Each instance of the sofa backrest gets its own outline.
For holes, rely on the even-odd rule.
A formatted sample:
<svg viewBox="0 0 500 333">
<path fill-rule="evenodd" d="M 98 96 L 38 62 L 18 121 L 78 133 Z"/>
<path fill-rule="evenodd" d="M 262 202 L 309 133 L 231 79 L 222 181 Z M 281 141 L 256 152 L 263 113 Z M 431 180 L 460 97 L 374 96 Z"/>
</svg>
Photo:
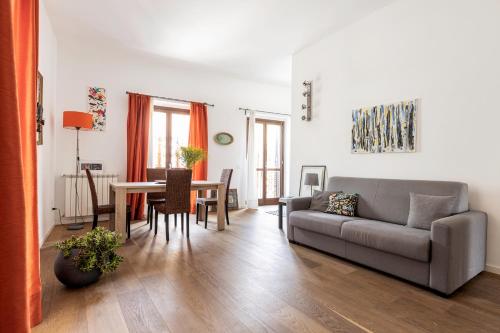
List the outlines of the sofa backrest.
<svg viewBox="0 0 500 333">
<path fill-rule="evenodd" d="M 463 212 L 468 210 L 468 188 L 467 184 L 458 182 L 434 181 L 412 180 L 383 179 L 365 178 L 340 177 L 330 177 L 327 188 L 328 191 L 341 191 L 349 193 L 359 193 L 359 199 L 357 216 L 365 218 L 390 222 L 399 224 L 406 225 L 408 217 L 410 200 L 409 192 L 412 192 L 420 194 L 450 196 L 454 196 L 457 198 L 453 211 L 454 214 Z"/>
</svg>

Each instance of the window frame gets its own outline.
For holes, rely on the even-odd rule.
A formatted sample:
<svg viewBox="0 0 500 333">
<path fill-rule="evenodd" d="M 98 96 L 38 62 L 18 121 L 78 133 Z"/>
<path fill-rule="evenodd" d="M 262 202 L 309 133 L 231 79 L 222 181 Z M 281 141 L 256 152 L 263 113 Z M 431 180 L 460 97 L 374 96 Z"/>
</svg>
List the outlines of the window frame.
<svg viewBox="0 0 500 333">
<path fill-rule="evenodd" d="M 161 112 L 166 114 L 166 156 L 165 167 L 168 168 L 171 162 L 172 158 L 172 154 L 176 153 L 171 151 L 172 147 L 171 148 L 172 142 L 172 114 L 181 114 L 190 116 L 190 110 L 188 109 L 170 107 L 155 105 L 152 112 Z"/>
</svg>

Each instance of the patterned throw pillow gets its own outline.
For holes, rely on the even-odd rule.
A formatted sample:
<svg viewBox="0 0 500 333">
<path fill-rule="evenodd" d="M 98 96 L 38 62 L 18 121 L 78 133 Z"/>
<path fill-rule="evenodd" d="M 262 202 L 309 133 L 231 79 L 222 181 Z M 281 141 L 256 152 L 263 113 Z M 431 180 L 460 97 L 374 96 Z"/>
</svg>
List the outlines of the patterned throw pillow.
<svg viewBox="0 0 500 333">
<path fill-rule="evenodd" d="M 330 195 L 329 200 L 329 205 L 325 212 L 326 213 L 341 215 L 348 216 L 355 216 L 357 208 L 359 194 L 352 194 L 348 193 L 338 192 L 339 193 L 334 193 Z"/>
</svg>

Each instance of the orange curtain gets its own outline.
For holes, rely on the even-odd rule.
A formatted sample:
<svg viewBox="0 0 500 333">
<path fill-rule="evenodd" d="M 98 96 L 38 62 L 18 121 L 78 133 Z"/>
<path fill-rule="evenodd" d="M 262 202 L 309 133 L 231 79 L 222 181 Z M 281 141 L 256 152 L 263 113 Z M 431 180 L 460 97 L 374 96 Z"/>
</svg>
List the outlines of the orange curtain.
<svg viewBox="0 0 500 333">
<path fill-rule="evenodd" d="M 27 332 L 42 319 L 38 232 L 37 201 L 36 130 L 35 116 L 38 45 L 38 0 L 1 0 L 0 5 L 0 100 L 2 115 L 0 126 L 0 186 L 3 194 L 0 203 L 0 210 L 2 218 L 0 225 L 0 332 Z"/>
<path fill-rule="evenodd" d="M 151 97 L 138 94 L 129 94 L 129 107 L 127 125 L 127 182 L 142 182 L 147 180 L 146 176 L 148 155 L 149 131 L 150 121 Z M 128 203 L 131 207 L 131 220 L 144 219 L 145 193 L 140 194 L 130 194 L 128 197 Z"/>
<path fill-rule="evenodd" d="M 201 148 L 208 154 L 208 132 L 207 111 L 207 107 L 202 103 L 196 103 L 192 102 L 190 106 L 190 124 L 188 145 L 194 147 Z M 207 159 L 195 164 L 192 171 L 192 180 L 207 180 L 207 173 L 208 166 Z M 193 213 L 195 209 L 196 192 L 194 190 L 191 194 L 191 212 Z"/>
</svg>

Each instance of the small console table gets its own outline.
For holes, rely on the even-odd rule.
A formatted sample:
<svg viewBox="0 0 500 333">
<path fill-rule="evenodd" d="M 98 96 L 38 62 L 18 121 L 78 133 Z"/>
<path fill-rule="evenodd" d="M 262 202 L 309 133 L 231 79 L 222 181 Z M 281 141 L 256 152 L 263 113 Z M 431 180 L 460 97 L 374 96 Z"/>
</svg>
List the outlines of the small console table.
<svg viewBox="0 0 500 333">
<path fill-rule="evenodd" d="M 283 229 L 283 207 L 287 205 L 288 201 L 294 197 L 283 197 L 278 199 L 278 211 L 279 225 L 279 229 Z"/>
</svg>

